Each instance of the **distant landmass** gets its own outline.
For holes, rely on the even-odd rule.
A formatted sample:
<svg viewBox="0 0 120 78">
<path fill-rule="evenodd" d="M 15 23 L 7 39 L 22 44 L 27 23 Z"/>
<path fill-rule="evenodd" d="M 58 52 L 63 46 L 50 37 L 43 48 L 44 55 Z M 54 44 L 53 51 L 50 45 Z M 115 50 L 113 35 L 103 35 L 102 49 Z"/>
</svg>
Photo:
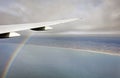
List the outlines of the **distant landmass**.
<svg viewBox="0 0 120 78">
<path fill-rule="evenodd" d="M 70 48 L 75 49 L 90 50 L 100 52 L 107 53 L 111 54 L 120 55 L 120 37 L 94 37 L 96 36 L 92 37 L 76 37 L 78 36 L 70 37 L 65 36 L 61 37 L 62 36 L 58 37 L 60 36 L 54 37 L 56 36 L 52 37 L 54 36 L 34 36 L 30 37 L 26 43 L 27 44 L 31 44 L 43 46 L 57 47 Z M 12 39 L 14 38 L 0 40 L 1 44 L 2 42 L 5 43 L 18 43 L 18 44 L 22 42 L 25 38 L 21 37 L 17 37 L 17 38 Z"/>
</svg>

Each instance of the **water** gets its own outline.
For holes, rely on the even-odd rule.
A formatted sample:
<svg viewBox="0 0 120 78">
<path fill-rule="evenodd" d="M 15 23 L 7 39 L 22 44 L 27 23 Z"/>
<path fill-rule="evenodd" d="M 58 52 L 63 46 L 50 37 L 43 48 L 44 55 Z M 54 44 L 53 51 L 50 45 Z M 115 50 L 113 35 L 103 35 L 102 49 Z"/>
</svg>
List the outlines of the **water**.
<svg viewBox="0 0 120 78">
<path fill-rule="evenodd" d="M 17 56 L 11 64 L 12 64 L 7 74 L 6 78 L 120 78 L 120 56 L 110 55 L 105 54 L 95 53 L 91 51 L 90 52 L 86 51 L 81 51 L 81 49 L 97 51 L 101 52 L 104 51 L 110 51 L 112 54 L 117 53 L 119 54 L 120 48 L 120 37 L 40 37 L 36 37 L 32 36 L 34 37 L 29 38 L 27 42 L 19 52 Z M 17 48 L 19 48 L 19 45 L 22 41 L 23 43 L 24 38 L 20 37 L 15 37 L 17 38 L 4 39 L 0 40 L 0 75 L 2 75 L 2 73 L 4 70 L 5 65 L 7 65 L 7 63 L 10 57 Z"/>
<path fill-rule="evenodd" d="M 12 64 L 12 65 L 7 76 L 7 78 L 119 78 L 120 76 L 120 57 L 118 56 L 108 55 L 104 54 L 100 54 L 83 51 L 80 51 L 71 49 L 55 48 L 45 47 L 33 45 L 25 45 L 23 49 L 21 50 L 16 58 Z"/>
</svg>

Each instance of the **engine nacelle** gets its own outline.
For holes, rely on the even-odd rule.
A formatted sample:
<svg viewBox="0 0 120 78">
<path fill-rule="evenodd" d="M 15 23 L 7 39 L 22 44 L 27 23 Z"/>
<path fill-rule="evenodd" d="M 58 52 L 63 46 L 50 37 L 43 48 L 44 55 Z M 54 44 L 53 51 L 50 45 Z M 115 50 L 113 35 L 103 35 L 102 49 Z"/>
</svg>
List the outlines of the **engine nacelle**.
<svg viewBox="0 0 120 78">
<path fill-rule="evenodd" d="M 0 34 L 0 38 L 7 38 L 19 36 L 21 35 L 15 32 L 10 32 L 6 33 Z"/>
<path fill-rule="evenodd" d="M 39 31 L 45 31 L 51 29 L 52 29 L 52 27 L 46 26 L 47 27 L 43 26 L 45 27 L 33 28 L 30 30 Z"/>
</svg>

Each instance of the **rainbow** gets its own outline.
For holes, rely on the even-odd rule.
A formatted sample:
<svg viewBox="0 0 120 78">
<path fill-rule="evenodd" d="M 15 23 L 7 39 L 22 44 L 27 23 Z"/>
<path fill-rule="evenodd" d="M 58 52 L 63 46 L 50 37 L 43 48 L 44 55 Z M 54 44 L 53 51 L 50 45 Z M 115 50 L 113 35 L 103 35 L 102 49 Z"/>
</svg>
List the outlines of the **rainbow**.
<svg viewBox="0 0 120 78">
<path fill-rule="evenodd" d="M 26 36 L 24 40 L 19 44 L 18 48 L 16 48 L 12 55 L 10 57 L 6 64 L 6 65 L 2 74 L 2 77 L 0 78 L 6 78 L 10 68 L 11 67 L 14 60 L 19 53 L 22 48 L 23 48 L 25 44 L 28 40 L 32 34 L 30 32 L 30 34 Z"/>
</svg>

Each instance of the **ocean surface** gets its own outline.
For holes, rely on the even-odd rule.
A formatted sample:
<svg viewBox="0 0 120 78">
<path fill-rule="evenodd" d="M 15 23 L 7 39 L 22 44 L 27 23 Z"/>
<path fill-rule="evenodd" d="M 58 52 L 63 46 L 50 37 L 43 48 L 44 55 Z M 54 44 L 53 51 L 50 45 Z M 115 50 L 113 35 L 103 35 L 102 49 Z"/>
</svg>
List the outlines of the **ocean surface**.
<svg viewBox="0 0 120 78">
<path fill-rule="evenodd" d="M 83 51 L 71 49 L 67 49 L 51 47 L 47 47 L 32 45 L 26 45 L 18 52 L 16 57 L 12 56 L 14 60 L 12 61 L 10 66 L 7 74 L 6 73 L 6 78 L 119 78 L 120 76 L 120 57 L 118 56 L 104 54 L 94 53 L 86 51 Z M 8 54 L 13 53 L 11 52 L 10 52 L 12 48 L 14 48 L 18 45 L 14 44 L 10 44 L 6 45 L 6 44 L 2 46 L 13 46 L 9 48 Z M 6 56 L 8 55 L 4 55 L 2 56 Z M 6 51 L 5 53 L 7 54 Z"/>
<path fill-rule="evenodd" d="M 108 38 L 102 37 L 54 37 L 32 37 L 26 40 L 26 42 L 22 37 L 18 37 L 14 39 L 13 38 L 0 40 L 0 77 L 3 78 L 120 78 L 120 58 L 119 54 L 120 44 L 120 38 L 118 37 L 106 37 Z M 111 53 L 113 54 L 100 53 L 98 53 L 104 50 L 106 52 Z M 117 52 L 118 52 L 117 55 L 113 55 Z M 22 42 L 25 41 L 24 43 Z"/>
</svg>

